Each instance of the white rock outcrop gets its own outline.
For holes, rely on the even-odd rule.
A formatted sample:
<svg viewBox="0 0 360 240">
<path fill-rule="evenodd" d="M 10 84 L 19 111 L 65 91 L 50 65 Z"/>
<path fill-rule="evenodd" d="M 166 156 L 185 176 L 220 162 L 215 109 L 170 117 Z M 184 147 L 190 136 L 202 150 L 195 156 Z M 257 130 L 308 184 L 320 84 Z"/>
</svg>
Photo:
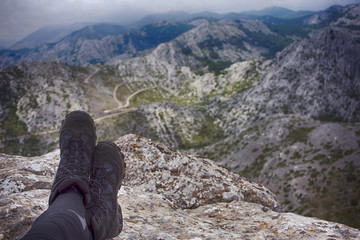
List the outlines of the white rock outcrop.
<svg viewBox="0 0 360 240">
<path fill-rule="evenodd" d="M 305 217 L 290 213 L 279 212 L 280 206 L 274 194 L 261 185 L 249 181 L 218 166 L 211 161 L 203 158 L 187 155 L 174 151 L 159 143 L 133 135 L 127 135 L 116 141 L 123 151 L 127 165 L 126 179 L 118 195 L 118 201 L 122 206 L 124 218 L 124 230 L 116 239 L 275 239 L 359 239 L 360 231 L 343 225 L 314 218 Z M 30 227 L 32 223 L 47 207 L 47 201 L 52 181 L 54 177 L 59 159 L 59 150 L 42 156 L 30 158 L 0 154 L 0 239 L 16 239 L 21 237 Z"/>
</svg>

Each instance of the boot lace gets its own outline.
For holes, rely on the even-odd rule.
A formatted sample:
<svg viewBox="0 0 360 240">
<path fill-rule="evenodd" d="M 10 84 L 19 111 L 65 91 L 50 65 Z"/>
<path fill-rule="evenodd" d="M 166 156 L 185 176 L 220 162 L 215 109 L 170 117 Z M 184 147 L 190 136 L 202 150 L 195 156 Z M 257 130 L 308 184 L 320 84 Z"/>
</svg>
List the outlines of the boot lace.
<svg viewBox="0 0 360 240">
<path fill-rule="evenodd" d="M 104 197 L 103 190 L 104 186 L 103 184 L 105 180 L 104 176 L 100 175 L 97 175 L 96 178 L 92 178 L 90 181 L 91 202 L 89 209 L 96 218 L 99 219 L 101 218 L 101 214 L 103 214 L 107 215 L 109 210 L 107 208 L 103 201 L 105 196 Z"/>
<path fill-rule="evenodd" d="M 81 176 L 85 176 L 86 174 L 85 164 L 83 152 L 84 143 L 82 139 L 78 140 L 70 139 L 68 144 L 66 154 L 65 152 L 64 157 L 67 161 L 65 167 L 62 167 L 60 170 L 65 174 Z"/>
</svg>

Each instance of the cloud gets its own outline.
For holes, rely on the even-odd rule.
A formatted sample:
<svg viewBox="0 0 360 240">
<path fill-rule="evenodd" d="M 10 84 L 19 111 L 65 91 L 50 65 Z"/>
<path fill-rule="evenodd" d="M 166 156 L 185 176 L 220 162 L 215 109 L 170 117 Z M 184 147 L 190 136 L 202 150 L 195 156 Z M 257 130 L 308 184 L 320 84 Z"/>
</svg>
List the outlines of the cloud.
<svg viewBox="0 0 360 240">
<path fill-rule="evenodd" d="M 193 13 L 203 11 L 212 11 L 221 13 L 228 12 L 239 12 L 247 10 L 260 9 L 270 6 L 276 5 L 295 10 L 317 10 L 324 9 L 334 4 L 339 4 L 343 5 L 351 3 L 360 3 L 360 0 L 266 0 L 202 0 L 198 1 L 190 0 L 90 0 L 63 0 L 59 1 L 49 0 L 0 0 L 0 40 L 12 40 L 19 39 L 36 30 L 41 27 L 49 25 L 68 24 L 78 22 L 97 22 L 101 21 L 116 22 L 127 22 L 139 19 L 147 14 L 154 13 L 160 13 L 172 11 L 185 11 Z"/>
</svg>

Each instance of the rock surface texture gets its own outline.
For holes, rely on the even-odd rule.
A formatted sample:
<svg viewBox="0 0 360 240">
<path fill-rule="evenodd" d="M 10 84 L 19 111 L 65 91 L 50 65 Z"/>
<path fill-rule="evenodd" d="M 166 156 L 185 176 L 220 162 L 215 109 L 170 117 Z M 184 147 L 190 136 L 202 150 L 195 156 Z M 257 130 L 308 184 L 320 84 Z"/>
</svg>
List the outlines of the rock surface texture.
<svg viewBox="0 0 360 240">
<path fill-rule="evenodd" d="M 296 214 L 280 212 L 281 208 L 274 194 L 261 185 L 251 182 L 216 165 L 212 161 L 199 157 L 187 155 L 174 151 L 159 143 L 133 135 L 127 135 L 115 141 L 121 148 L 126 157 L 127 171 L 123 186 L 118 195 L 118 200 L 122 207 L 124 218 L 124 230 L 116 239 L 275 239 L 359 239 L 360 231 L 343 225 L 313 218 L 304 217 Z M 39 157 L 22 157 L 0 154 L 0 239 L 18 239 L 29 229 L 32 223 L 42 212 L 46 210 L 49 193 L 59 159 L 59 150 Z"/>
</svg>

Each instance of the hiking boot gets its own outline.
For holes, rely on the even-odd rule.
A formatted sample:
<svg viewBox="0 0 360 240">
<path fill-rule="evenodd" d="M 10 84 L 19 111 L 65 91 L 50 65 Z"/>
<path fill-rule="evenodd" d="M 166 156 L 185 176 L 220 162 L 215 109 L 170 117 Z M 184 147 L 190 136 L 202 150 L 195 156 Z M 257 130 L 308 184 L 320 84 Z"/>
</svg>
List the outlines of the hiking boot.
<svg viewBox="0 0 360 240">
<path fill-rule="evenodd" d="M 49 207 L 60 193 L 73 186 L 83 195 L 84 205 L 86 206 L 90 203 L 89 182 L 89 177 L 92 158 L 96 142 L 96 129 L 93 120 L 88 113 L 81 111 L 73 111 L 66 116 L 62 123 L 59 142 L 60 146 L 60 161 L 49 199 Z"/>
<path fill-rule="evenodd" d="M 121 208 L 117 201 L 117 195 L 125 174 L 125 167 L 124 156 L 121 152 L 120 148 L 115 144 L 109 141 L 99 142 L 95 148 L 91 170 L 90 181 L 90 186 L 91 202 L 89 207 L 87 210 L 87 220 L 89 229 L 92 231 L 94 239 L 106 239 L 115 237 L 121 232 L 123 225 L 123 221 Z"/>
</svg>

